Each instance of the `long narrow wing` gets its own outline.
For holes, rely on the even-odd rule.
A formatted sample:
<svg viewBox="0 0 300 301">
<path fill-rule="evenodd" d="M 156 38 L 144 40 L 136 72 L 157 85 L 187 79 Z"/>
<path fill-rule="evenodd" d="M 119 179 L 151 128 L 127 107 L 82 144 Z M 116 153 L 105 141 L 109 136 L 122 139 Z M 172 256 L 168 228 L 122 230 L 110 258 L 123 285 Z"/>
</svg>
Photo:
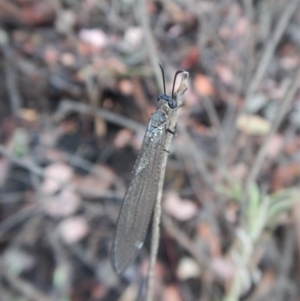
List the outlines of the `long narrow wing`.
<svg viewBox="0 0 300 301">
<path fill-rule="evenodd" d="M 115 237 L 113 244 L 112 255 L 112 260 L 114 268 L 119 274 L 123 273 L 126 269 L 134 260 L 143 245 L 156 199 L 160 174 L 161 165 L 163 156 L 166 133 L 166 117 L 162 112 L 158 111 L 153 114 L 146 132 L 140 152 L 134 167 L 130 183 L 126 193 L 124 199 L 119 215 Z M 155 127 L 151 126 L 156 123 L 158 118 L 161 124 Z"/>
</svg>

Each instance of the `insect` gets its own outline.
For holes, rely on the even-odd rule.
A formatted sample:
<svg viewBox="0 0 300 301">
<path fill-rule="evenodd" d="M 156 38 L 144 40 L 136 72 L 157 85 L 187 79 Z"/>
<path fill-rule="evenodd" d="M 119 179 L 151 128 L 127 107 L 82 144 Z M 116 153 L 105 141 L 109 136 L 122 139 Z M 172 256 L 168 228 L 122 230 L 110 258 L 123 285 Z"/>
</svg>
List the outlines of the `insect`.
<svg viewBox="0 0 300 301">
<path fill-rule="evenodd" d="M 164 72 L 163 68 L 160 63 L 163 78 L 164 94 L 158 96 L 158 101 L 167 101 L 167 106 L 163 103 L 159 106 L 158 110 L 152 114 L 143 141 L 140 152 L 134 166 L 129 185 L 125 194 L 121 209 L 119 214 L 115 236 L 112 248 L 112 263 L 114 268 L 118 274 L 122 274 L 134 260 L 142 247 L 146 236 L 158 192 L 158 186 L 160 178 L 162 161 L 164 152 L 164 145 L 168 132 L 174 134 L 173 130 L 167 129 L 168 112 L 170 107 L 172 109 L 177 109 L 177 103 L 174 98 L 174 88 L 177 75 L 184 70 L 178 70 L 174 77 L 173 87 L 171 96 L 166 95 Z"/>
</svg>

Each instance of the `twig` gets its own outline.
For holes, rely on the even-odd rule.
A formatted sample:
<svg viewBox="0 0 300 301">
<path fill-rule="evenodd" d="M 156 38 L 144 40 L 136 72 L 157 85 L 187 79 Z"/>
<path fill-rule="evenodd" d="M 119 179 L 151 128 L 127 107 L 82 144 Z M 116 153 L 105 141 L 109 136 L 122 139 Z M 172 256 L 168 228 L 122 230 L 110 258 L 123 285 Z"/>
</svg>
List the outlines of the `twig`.
<svg viewBox="0 0 300 301">
<path fill-rule="evenodd" d="M 299 87 L 300 83 L 300 67 L 299 67 L 296 74 L 295 78 L 288 91 L 285 97 L 281 102 L 281 105 L 276 115 L 276 119 L 273 122 L 271 129 L 266 137 L 264 142 L 260 148 L 251 169 L 248 178 L 246 182 L 246 195 L 247 197 L 251 185 L 255 182 L 258 175 L 262 167 L 262 164 L 265 158 L 267 149 L 271 139 L 278 129 L 284 117 L 291 105 L 291 103 Z"/>
<path fill-rule="evenodd" d="M 161 216 L 161 201 L 163 185 L 167 160 L 167 152 L 165 152 L 162 160 L 161 173 L 158 188 L 157 198 L 155 207 L 152 227 L 151 248 L 150 261 L 148 273 L 147 288 L 146 297 L 146 301 L 152 301 L 153 299 L 154 270 L 157 254 L 159 242 L 159 227 Z M 179 107 L 183 105 L 184 99 L 184 93 L 187 87 L 187 80 L 189 73 L 187 72 L 183 72 L 181 82 L 177 92 L 176 100 Z M 173 129 L 175 128 L 177 123 L 178 117 L 178 109 L 172 111 L 169 121 L 168 128 Z M 170 146 L 173 135 L 169 134 L 167 137 L 164 147 L 164 149 L 170 149 Z"/>
<path fill-rule="evenodd" d="M 163 224 L 166 229 L 167 233 L 171 235 L 174 240 L 183 248 L 194 257 L 194 258 L 202 269 L 210 269 L 209 258 L 203 251 L 196 247 L 196 246 L 193 242 L 182 230 L 178 228 L 172 220 L 167 214 L 163 214 Z"/>
<path fill-rule="evenodd" d="M 26 281 L 21 279 L 21 278 L 14 274 L 8 269 L 4 267 L 6 265 L 5 264 L 2 260 L 0 263 L 1 274 L 10 284 L 13 288 L 31 300 L 40 301 L 53 301 L 54 299 L 50 297 L 45 295 L 44 293 L 40 291 L 35 287 L 33 285 Z"/>
<path fill-rule="evenodd" d="M 25 18 L 24 18 L 20 8 L 18 8 L 18 6 L 10 1 L 2 0 L 0 2 L 0 7 L 1 17 L 5 19 L 3 20 L 9 20 L 14 22 L 17 24 L 24 25 L 25 22 L 26 24 Z"/>
<path fill-rule="evenodd" d="M 2 47 L 2 51 L 4 55 L 5 59 L 6 82 L 7 90 L 9 96 L 12 114 L 16 117 L 18 114 L 21 107 L 22 101 L 19 91 L 17 83 L 17 77 L 14 66 L 15 64 L 14 62 L 15 58 L 13 52 L 13 51 L 9 46 L 5 45 Z"/>
<path fill-rule="evenodd" d="M 210 121 L 215 128 L 216 132 L 222 131 L 221 130 L 221 122 L 216 110 L 213 104 L 211 99 L 208 97 L 204 97 L 202 103 L 204 108 L 207 113 L 210 120 Z"/>
<path fill-rule="evenodd" d="M 0 223 L 0 237 L 1 237 L 8 231 L 16 225 L 20 223 L 30 217 L 36 212 L 39 210 L 38 206 L 34 205 L 32 206 L 26 207 L 14 213 Z"/>
<path fill-rule="evenodd" d="M 252 98 L 265 74 L 279 42 L 288 25 L 291 18 L 300 0 L 293 0 L 288 2 L 286 6 L 285 10 L 282 14 L 280 19 L 266 47 L 255 72 L 249 85 L 245 95 L 245 103 L 249 102 Z M 230 146 L 235 145 L 231 142 L 235 139 L 237 131 L 236 127 L 231 128 L 231 135 L 227 139 L 227 144 L 229 147 L 226 148 L 226 154 L 224 151 L 223 155 L 225 159 L 225 162 L 228 161 L 225 157 L 227 157 L 231 152 L 231 148 Z M 240 115 L 244 113 L 246 109 L 245 106 L 242 106 L 237 114 Z"/>
<path fill-rule="evenodd" d="M 203 159 L 204 157 L 200 150 L 197 146 L 189 133 L 186 128 L 183 124 L 178 124 L 178 128 L 183 138 L 184 144 L 189 146 L 186 150 L 187 154 L 188 157 L 192 157 L 195 165 L 195 169 L 196 169 L 200 179 L 203 180 L 206 185 L 214 191 L 215 191 L 215 188 L 213 180 L 204 163 L 203 164 Z"/>
<path fill-rule="evenodd" d="M 246 93 L 246 101 L 252 98 L 266 72 L 268 66 L 273 56 L 277 46 L 282 36 L 286 29 L 293 14 L 294 13 L 299 2 L 299 0 L 292 0 L 287 3 L 285 10 L 282 15 L 272 36 L 268 43 L 266 48 L 254 75 L 249 85 L 249 87 Z"/>
<path fill-rule="evenodd" d="M 145 128 L 146 129 L 144 125 L 127 118 L 119 115 L 107 110 L 103 109 L 98 109 L 89 105 L 82 103 L 76 102 L 68 99 L 64 99 L 64 100 L 60 102 L 60 105 L 56 114 L 55 115 L 54 119 L 58 121 L 65 117 L 66 114 L 70 112 L 79 112 L 83 114 L 88 114 L 100 117 L 101 118 L 114 124 L 127 128 L 136 132 L 145 132 Z"/>
<path fill-rule="evenodd" d="M 106 197 L 110 198 L 112 197 L 121 198 L 121 196 L 116 193 L 112 191 L 104 193 L 99 193 L 90 189 L 86 189 L 75 187 L 77 186 L 69 182 L 65 182 L 57 178 L 49 176 L 45 174 L 44 169 L 35 164 L 35 163 L 28 160 L 26 161 L 15 156 L 8 151 L 4 146 L 0 144 L 0 154 L 7 157 L 12 162 L 22 167 L 36 175 L 40 176 L 44 178 L 48 178 L 53 180 L 60 184 L 62 188 L 67 188 L 71 190 L 75 191 L 85 196 L 102 197 Z"/>
<path fill-rule="evenodd" d="M 160 89 L 160 91 L 163 91 L 162 81 L 160 80 L 161 76 L 160 70 L 159 67 L 159 61 L 158 56 L 155 45 L 154 39 L 152 34 L 151 31 L 149 23 L 149 18 L 148 14 L 146 10 L 146 0 L 143 0 L 139 1 L 139 11 L 138 13 L 140 17 L 140 21 L 145 35 L 146 44 L 151 64 L 154 71 L 155 76 L 157 84 L 157 85 Z"/>
</svg>

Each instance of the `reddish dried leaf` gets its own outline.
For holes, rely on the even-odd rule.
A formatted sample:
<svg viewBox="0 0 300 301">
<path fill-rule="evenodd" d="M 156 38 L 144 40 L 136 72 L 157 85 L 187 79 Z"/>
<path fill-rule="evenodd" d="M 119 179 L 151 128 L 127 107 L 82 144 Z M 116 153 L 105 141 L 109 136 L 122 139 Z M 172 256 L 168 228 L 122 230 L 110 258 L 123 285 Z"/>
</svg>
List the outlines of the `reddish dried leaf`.
<svg viewBox="0 0 300 301">
<path fill-rule="evenodd" d="M 170 285 L 165 287 L 163 293 L 163 298 L 161 299 L 165 300 L 180 301 L 182 301 L 182 299 L 180 295 L 180 293 L 177 287 L 173 285 Z"/>
<path fill-rule="evenodd" d="M 165 199 L 163 203 L 164 209 L 167 212 L 178 220 L 183 221 L 184 221 L 188 220 L 192 218 L 196 215 L 198 211 L 198 207 L 195 204 L 195 203 L 189 200 L 182 200 L 179 196 L 179 195 L 175 193 L 170 192 L 165 195 Z"/>
<path fill-rule="evenodd" d="M 181 68 L 186 69 L 188 69 L 187 70 L 191 68 L 198 62 L 200 54 L 199 49 L 200 48 L 196 46 L 192 46 L 189 50 L 188 53 L 184 59 L 180 64 Z"/>
<path fill-rule="evenodd" d="M 212 96 L 215 94 L 215 90 L 212 83 L 210 78 L 203 74 L 197 74 L 194 81 L 194 86 L 197 92 L 202 96 Z"/>
<path fill-rule="evenodd" d="M 96 165 L 94 168 L 97 174 L 97 175 L 92 174 L 87 176 L 80 176 L 78 175 L 73 178 L 73 182 L 76 186 L 81 192 L 83 194 L 90 197 L 95 197 L 103 195 L 103 193 L 107 192 L 111 185 L 115 180 L 115 175 L 112 170 L 105 166 L 100 165 Z"/>
<path fill-rule="evenodd" d="M 23 108 L 18 111 L 18 116 L 22 119 L 28 122 L 34 122 L 38 120 L 39 115 L 37 111 L 33 109 L 27 109 Z"/>
<path fill-rule="evenodd" d="M 216 257 L 220 256 L 221 252 L 221 248 L 220 239 L 219 235 L 212 230 L 209 224 L 203 222 L 199 224 L 197 228 L 197 231 L 202 238 L 207 242 L 210 248 L 210 252 L 212 256 L 212 257 Z"/>
<path fill-rule="evenodd" d="M 236 268 L 233 263 L 229 261 L 222 257 L 216 257 L 211 259 L 211 267 L 219 279 L 221 279 L 226 282 L 231 280 L 234 275 L 235 270 Z"/>
<path fill-rule="evenodd" d="M 234 80 L 234 76 L 231 69 L 227 66 L 223 64 L 217 64 L 215 67 L 215 71 L 218 76 L 221 80 L 222 82 L 228 85 L 232 84 Z"/>
<path fill-rule="evenodd" d="M 123 129 L 118 132 L 114 140 L 114 145 L 118 148 L 122 148 L 126 146 L 132 141 L 133 135 L 132 131 L 131 131 L 127 129 Z"/>
<path fill-rule="evenodd" d="M 241 17 L 235 24 L 235 26 L 232 32 L 234 37 L 242 37 L 246 35 L 249 28 L 249 22 L 247 18 L 245 17 Z"/>
<path fill-rule="evenodd" d="M 292 155 L 296 153 L 297 152 L 299 152 L 300 148 L 300 137 L 295 137 L 291 142 L 284 147 L 284 153 L 288 155 Z"/>
<path fill-rule="evenodd" d="M 69 52 L 66 52 L 62 54 L 60 58 L 60 62 L 67 67 L 73 67 L 76 63 L 76 59 L 75 55 Z"/>
<path fill-rule="evenodd" d="M 284 145 L 284 140 L 282 136 L 282 135 L 277 134 L 277 135 L 272 136 L 267 147 L 266 153 L 268 157 L 272 159 L 276 159 L 276 158 L 280 153 L 281 152 Z"/>
<path fill-rule="evenodd" d="M 77 193 L 73 191 L 67 189 L 63 189 L 62 191 L 57 194 L 51 196 L 47 196 L 43 198 L 43 207 L 46 213 L 51 216 L 54 217 L 63 217 L 68 216 L 76 212 L 80 204 L 81 200 Z"/>
<path fill-rule="evenodd" d="M 123 79 L 119 81 L 118 86 L 119 90 L 125 95 L 132 95 L 135 88 L 132 81 L 128 79 Z"/>
<path fill-rule="evenodd" d="M 240 181 L 242 181 L 245 177 L 247 175 L 248 169 L 247 165 L 244 163 L 239 163 L 235 165 L 232 165 L 229 170 L 230 174 L 232 177 L 232 178 L 236 179 Z"/>
<path fill-rule="evenodd" d="M 298 163 L 293 163 L 288 165 L 279 167 L 273 172 L 273 176 L 271 180 L 271 187 L 276 191 L 280 189 L 284 188 L 291 184 L 295 184 L 298 180 L 299 183 L 300 171 L 300 164 Z"/>
<path fill-rule="evenodd" d="M 23 18 L 27 24 L 34 25 L 38 25 L 47 24 L 51 23 L 54 19 L 55 18 L 55 14 L 54 5 L 50 2 L 46 0 L 42 1 L 38 1 L 33 3 L 33 5 L 27 6 L 24 7 L 21 12 Z"/>
<path fill-rule="evenodd" d="M 57 49 L 51 45 L 52 46 L 46 46 L 44 52 L 43 56 L 45 61 L 48 65 L 52 66 L 56 64 L 57 64 L 59 57 L 59 53 Z"/>
<path fill-rule="evenodd" d="M 73 175 L 73 171 L 71 167 L 65 164 L 59 163 L 55 163 L 45 168 L 44 173 L 45 171 L 45 178 L 41 188 L 43 193 L 46 194 L 52 194 L 56 192 L 64 183 L 66 183 L 70 181 Z"/>
</svg>

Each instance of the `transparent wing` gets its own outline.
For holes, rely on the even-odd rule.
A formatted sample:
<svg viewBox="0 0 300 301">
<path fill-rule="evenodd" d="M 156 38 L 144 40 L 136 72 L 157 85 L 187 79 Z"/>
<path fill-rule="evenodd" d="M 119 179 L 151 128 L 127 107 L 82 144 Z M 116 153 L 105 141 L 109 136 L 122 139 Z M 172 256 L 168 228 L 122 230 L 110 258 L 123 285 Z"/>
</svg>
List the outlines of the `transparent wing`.
<svg viewBox="0 0 300 301">
<path fill-rule="evenodd" d="M 147 232 L 153 209 L 156 199 L 162 161 L 164 149 L 163 150 L 166 132 L 164 123 L 160 129 L 156 129 L 155 135 L 147 131 L 145 135 L 141 150 L 134 167 L 130 183 L 126 193 L 124 199 L 119 215 L 115 237 L 113 244 L 112 257 L 112 261 L 115 269 L 120 275 L 133 262 L 142 246 L 144 242 Z"/>
</svg>

